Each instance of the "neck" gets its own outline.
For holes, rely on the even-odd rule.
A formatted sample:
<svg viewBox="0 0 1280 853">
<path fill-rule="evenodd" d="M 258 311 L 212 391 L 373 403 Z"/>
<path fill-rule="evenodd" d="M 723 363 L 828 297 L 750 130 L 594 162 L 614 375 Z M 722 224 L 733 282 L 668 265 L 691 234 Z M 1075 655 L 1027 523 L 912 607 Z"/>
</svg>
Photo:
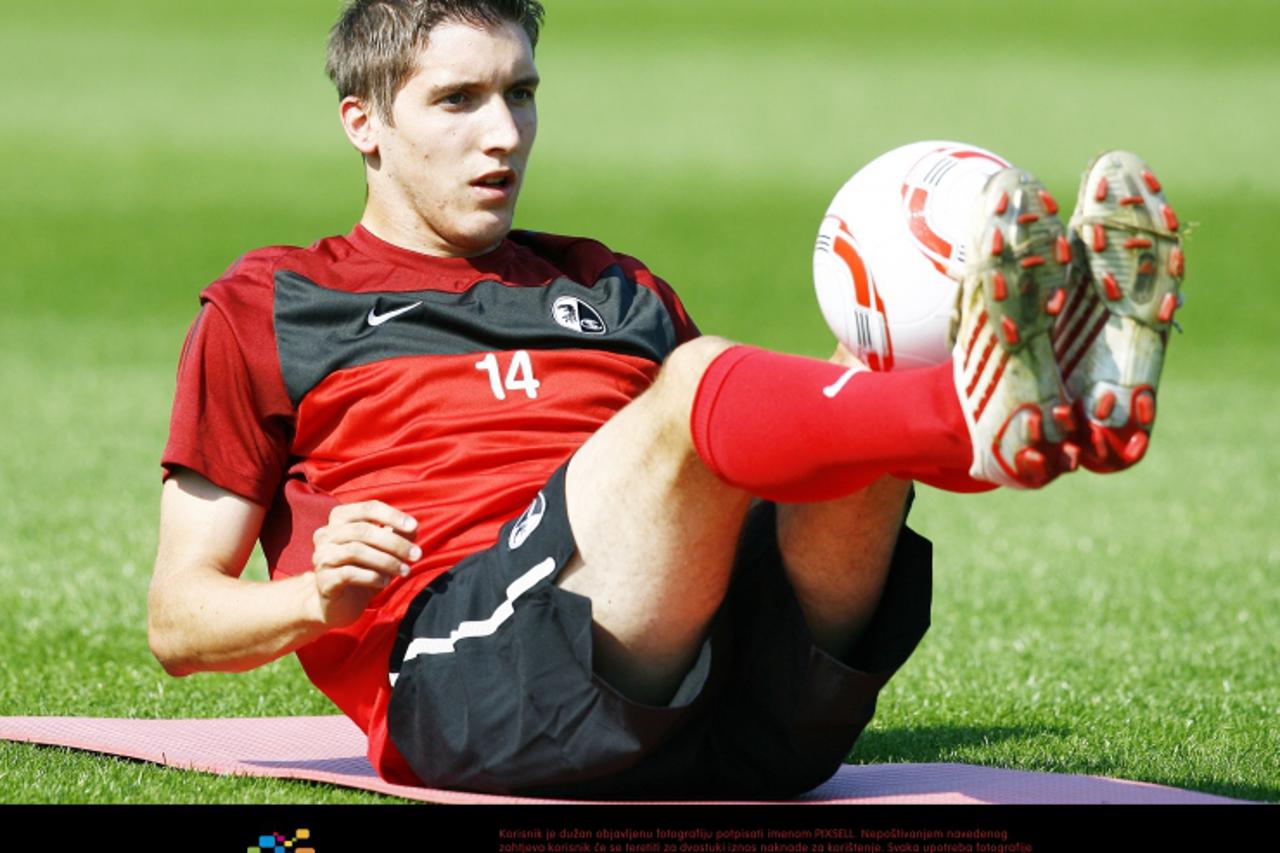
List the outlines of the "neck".
<svg viewBox="0 0 1280 853">
<path fill-rule="evenodd" d="M 477 257 L 491 252 L 501 244 L 501 239 L 489 245 L 476 249 L 454 246 L 429 229 L 425 224 L 415 218 L 391 217 L 380 215 L 370 205 L 361 217 L 360 224 L 376 237 L 395 246 L 426 255 L 442 257 L 459 257 L 466 258 Z"/>
</svg>

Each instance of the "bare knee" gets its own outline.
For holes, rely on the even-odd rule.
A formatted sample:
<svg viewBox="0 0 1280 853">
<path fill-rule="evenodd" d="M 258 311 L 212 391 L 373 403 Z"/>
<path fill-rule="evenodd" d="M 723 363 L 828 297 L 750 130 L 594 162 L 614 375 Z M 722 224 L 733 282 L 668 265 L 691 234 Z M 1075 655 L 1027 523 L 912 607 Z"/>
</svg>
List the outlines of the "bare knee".
<svg viewBox="0 0 1280 853">
<path fill-rule="evenodd" d="M 651 390 L 655 403 L 661 407 L 673 427 L 687 432 L 692 407 L 702 380 L 712 362 L 735 344 L 727 339 L 711 336 L 702 336 L 678 346 L 666 359 Z"/>
<path fill-rule="evenodd" d="M 591 437 L 575 456 L 568 475 L 572 494 L 580 482 L 599 483 L 606 493 L 639 473 L 659 488 L 669 488 L 671 482 L 680 481 L 685 489 L 690 485 L 682 480 L 697 460 L 690 423 L 693 404 L 702 380 L 712 362 L 735 344 L 722 338 L 703 336 L 676 347 L 664 362 L 651 387 L 624 408 Z"/>
</svg>

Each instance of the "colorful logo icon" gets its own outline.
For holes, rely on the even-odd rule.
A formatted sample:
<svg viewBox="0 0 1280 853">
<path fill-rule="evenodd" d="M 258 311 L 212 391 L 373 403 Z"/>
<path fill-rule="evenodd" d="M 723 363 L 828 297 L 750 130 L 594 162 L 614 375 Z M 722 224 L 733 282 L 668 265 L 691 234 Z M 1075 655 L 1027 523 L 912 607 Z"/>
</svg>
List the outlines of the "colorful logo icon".
<svg viewBox="0 0 1280 853">
<path fill-rule="evenodd" d="M 311 840 L 310 830 L 306 828 L 296 829 L 294 836 L 286 839 L 284 835 L 277 833 L 263 835 L 258 838 L 258 845 L 247 847 L 247 853 L 315 853 Z M 305 842 L 308 846 L 299 846 L 299 842 Z"/>
</svg>

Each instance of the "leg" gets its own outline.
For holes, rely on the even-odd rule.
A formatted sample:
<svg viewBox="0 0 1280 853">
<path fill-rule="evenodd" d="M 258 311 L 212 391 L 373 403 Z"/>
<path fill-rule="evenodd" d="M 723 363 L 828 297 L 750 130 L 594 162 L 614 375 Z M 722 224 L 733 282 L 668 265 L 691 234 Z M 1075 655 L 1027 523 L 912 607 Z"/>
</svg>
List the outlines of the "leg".
<svg viewBox="0 0 1280 853">
<path fill-rule="evenodd" d="M 879 601 L 903 518 L 910 482 L 886 476 L 848 496 L 830 501 L 804 504 L 779 504 L 777 514 L 777 534 L 784 570 L 817 646 L 835 658 L 843 658 L 860 636 Z M 847 368 L 861 363 L 841 345 L 830 360 Z"/>
<path fill-rule="evenodd" d="M 567 505 L 579 552 L 556 581 L 564 589 L 591 598 L 596 626 L 596 671 L 630 698 L 651 703 L 665 703 L 694 658 L 727 589 L 739 531 L 752 494 L 795 501 L 843 500 L 837 505 L 789 515 L 799 536 L 813 536 L 811 545 L 792 547 L 803 591 L 825 633 L 856 637 L 858 620 L 873 611 L 900 517 L 905 486 L 890 483 L 848 498 L 901 466 L 967 470 L 971 452 L 949 365 L 898 374 L 847 374 L 842 365 L 734 346 L 720 339 L 702 338 L 676 349 L 652 387 L 602 428 L 575 454 L 567 473 Z M 847 571 L 834 612 L 827 612 L 822 584 Z M 847 542 L 865 538 L 867 570 L 861 556 L 848 558 Z M 839 560 L 824 557 L 845 547 Z"/>
<path fill-rule="evenodd" d="M 844 658 L 859 638 L 879 602 L 903 517 L 910 482 L 884 477 L 863 490 L 837 500 L 813 504 L 779 504 L 777 517 L 778 539 L 786 574 L 817 646 L 837 659 Z"/>
<path fill-rule="evenodd" d="M 754 547 L 738 545 L 749 494 L 714 475 L 695 449 L 689 425 L 710 368 L 731 346 L 723 341 L 702 338 L 673 353 L 653 387 L 605 425 L 545 487 L 535 505 L 546 510 L 524 539 L 512 536 L 521 519 L 508 521 L 494 546 L 442 578 L 414 602 L 391 657 L 402 659 L 388 713 L 389 735 L 424 784 L 559 795 L 589 790 L 621 796 L 702 785 L 702 792 L 733 789 L 734 767 L 742 766 L 751 791 L 795 791 L 816 783 L 838 763 L 874 710 L 874 695 L 927 627 L 927 594 L 924 615 L 894 605 L 899 582 L 929 571 L 916 554 L 861 601 L 881 600 L 852 658 L 866 671 L 858 672 L 815 649 L 802 609 L 784 580 L 772 505 L 757 506 Z M 782 383 L 807 399 L 844 376 L 841 365 L 777 355 L 778 366 L 801 371 L 804 381 Z M 895 384 L 846 382 L 850 409 L 896 407 L 881 394 Z M 884 426 L 837 417 L 834 424 L 846 423 L 847 467 Z M 781 449 L 798 458 L 791 488 L 801 490 L 813 467 L 809 443 L 794 440 Z M 723 711 L 756 707 L 755 697 L 767 685 L 773 699 L 734 728 L 720 731 Z M 740 551 L 765 553 L 741 583 L 728 584 Z M 881 478 L 883 462 L 874 458 L 840 488 Z M 711 625 L 729 643 L 713 655 L 701 655 Z M 739 754 L 743 743 L 757 743 L 770 753 L 759 760 Z M 827 507 L 857 520 L 856 497 Z M 829 474 L 821 472 L 809 488 L 830 490 Z M 801 524 L 816 524 L 822 515 L 800 513 Z M 727 596 L 740 604 L 722 611 Z"/>
<path fill-rule="evenodd" d="M 820 784 L 839 768 L 874 713 L 879 692 L 910 655 L 929 626 L 931 549 L 927 541 L 894 523 L 891 534 L 897 540 L 887 572 L 874 565 L 875 609 L 861 615 L 857 641 L 838 655 L 815 644 L 812 615 L 796 594 L 795 574 L 783 556 L 779 536 L 781 512 L 797 509 L 765 503 L 752 508 L 747 520 L 723 621 L 717 619 L 718 661 L 729 668 L 729 677 L 707 712 L 696 719 L 703 724 L 701 747 L 685 773 L 691 778 L 704 777 L 703 790 L 745 798 L 790 797 Z M 839 500 L 822 504 L 834 518 L 840 510 L 856 510 L 856 505 Z M 720 629 L 730 625 L 727 638 Z"/>
<path fill-rule="evenodd" d="M 709 623 L 725 596 L 739 531 L 750 500 L 749 494 L 726 484 L 709 471 L 696 456 L 689 433 L 690 408 L 705 367 L 731 345 L 726 340 L 702 338 L 680 347 L 668 360 L 654 385 L 599 430 L 575 455 L 568 469 L 566 501 L 579 551 L 557 578 L 562 588 L 591 598 L 595 628 L 595 669 L 615 687 L 635 700 L 655 704 L 666 702 L 699 649 Z"/>
</svg>

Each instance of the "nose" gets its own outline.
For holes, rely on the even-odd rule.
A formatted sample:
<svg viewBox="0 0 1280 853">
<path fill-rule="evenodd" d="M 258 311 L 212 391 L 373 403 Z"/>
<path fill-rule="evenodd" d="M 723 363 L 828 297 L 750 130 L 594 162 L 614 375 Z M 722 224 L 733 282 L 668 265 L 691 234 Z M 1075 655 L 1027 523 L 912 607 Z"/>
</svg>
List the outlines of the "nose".
<svg viewBox="0 0 1280 853">
<path fill-rule="evenodd" d="M 486 110 L 483 146 L 487 153 L 511 153 L 519 148 L 524 130 L 521 121 L 504 98 L 494 98 Z"/>
</svg>

